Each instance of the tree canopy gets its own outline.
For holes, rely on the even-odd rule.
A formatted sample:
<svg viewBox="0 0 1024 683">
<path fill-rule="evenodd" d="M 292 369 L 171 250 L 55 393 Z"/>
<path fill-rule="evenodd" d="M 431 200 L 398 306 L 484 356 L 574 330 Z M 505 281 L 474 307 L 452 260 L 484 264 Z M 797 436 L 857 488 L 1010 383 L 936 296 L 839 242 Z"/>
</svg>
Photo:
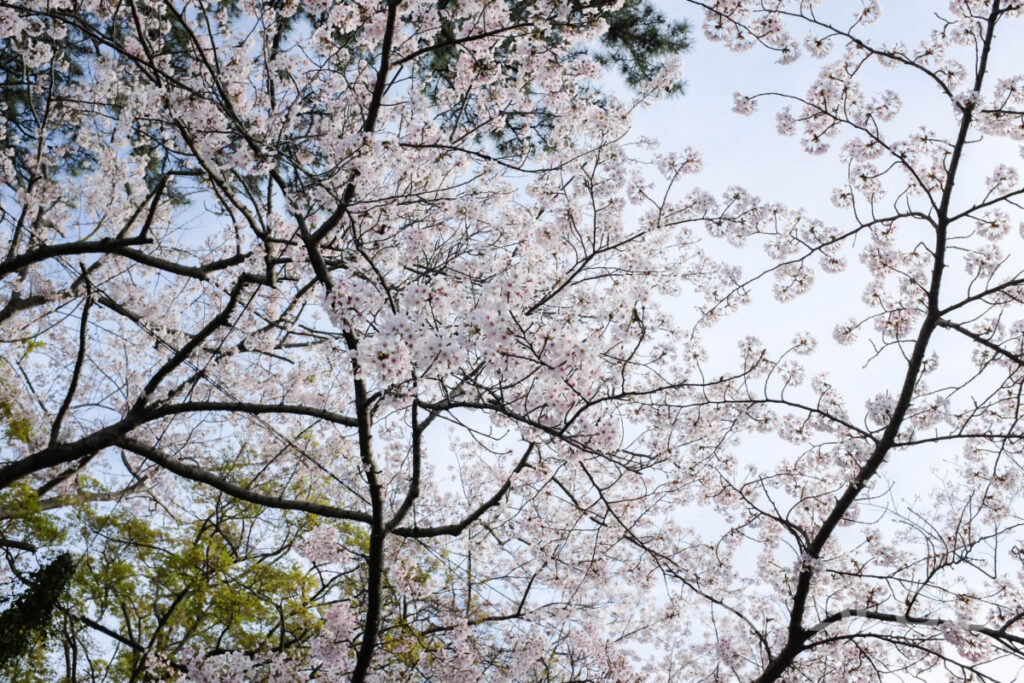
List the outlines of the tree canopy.
<svg viewBox="0 0 1024 683">
<path fill-rule="evenodd" d="M 703 162 L 696 149 L 662 150 L 629 127 L 632 112 L 683 89 L 676 54 L 688 45 L 687 28 L 648 2 L 471 0 L 126 0 L 0 0 L 0 427 L 0 543 L 8 599 L 0 603 L 0 676 L 22 681 L 593 680 L 882 680 L 935 676 L 996 681 L 1022 662 L 1024 603 L 1021 527 L 1024 294 L 1018 142 L 1024 138 L 1024 76 L 1012 49 L 1024 10 L 1019 0 L 960 0 L 906 28 L 907 45 L 878 30 L 878 2 L 692 0 L 707 39 L 766 63 L 818 60 L 801 90 L 735 93 L 737 115 L 773 106 L 778 130 L 811 154 L 833 156 L 845 176 L 829 197 L 841 220 L 825 219 L 733 186 L 710 192 L 694 185 Z M 813 322 L 784 314 L 760 340 L 753 310 L 767 295 L 786 305 L 824 288 L 830 304 Z M 871 384 L 863 403 L 839 371 Z M 904 107 L 916 97 L 943 107 Z"/>
</svg>

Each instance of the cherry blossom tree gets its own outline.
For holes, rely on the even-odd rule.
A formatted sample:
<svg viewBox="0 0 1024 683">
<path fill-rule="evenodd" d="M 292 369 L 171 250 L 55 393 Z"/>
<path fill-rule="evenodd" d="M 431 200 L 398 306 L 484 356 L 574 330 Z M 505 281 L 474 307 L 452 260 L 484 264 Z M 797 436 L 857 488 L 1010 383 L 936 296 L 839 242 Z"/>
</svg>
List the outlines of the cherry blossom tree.
<svg viewBox="0 0 1024 683">
<path fill-rule="evenodd" d="M 836 277 L 824 317 L 835 326 L 833 339 L 816 341 L 795 323 L 790 347 L 773 348 L 753 336 L 739 340 L 744 373 L 705 392 L 695 406 L 691 397 L 665 404 L 679 432 L 690 436 L 679 465 L 692 475 L 703 523 L 669 537 L 647 539 L 647 548 L 673 583 L 664 659 L 657 669 L 685 680 L 1009 680 L 1021 667 L 1024 607 L 1020 548 L 1021 500 L 1022 276 L 1019 141 L 1024 139 L 1024 76 L 1019 75 L 1022 3 L 1011 0 L 955 0 L 941 7 L 920 4 L 925 15 L 901 30 L 908 44 L 874 31 L 881 9 L 875 0 L 853 3 L 724 0 L 700 3 L 707 39 L 788 64 L 802 58 L 821 60 L 817 75 L 804 91 L 736 93 L 734 110 L 743 115 L 771 105 L 781 135 L 795 135 L 808 155 L 834 154 L 848 178 L 830 197 L 845 218 L 827 221 L 731 187 L 719 198 L 697 193 L 668 210 L 686 221 L 697 211 L 709 212 L 708 234 L 744 251 L 748 273 L 741 274 L 729 256 L 704 309 L 704 325 L 743 312 L 765 282 L 779 302 L 789 302 Z M 764 248 L 763 267 L 750 268 L 752 246 Z M 844 354 L 814 352 L 833 342 L 850 347 Z M 868 386 L 864 407 L 849 398 Z M 848 378 L 863 363 L 859 388 Z M 910 117 L 900 111 L 913 98 Z"/>
<path fill-rule="evenodd" d="M 58 618 L 66 677 L 183 676 L 186 680 L 435 677 L 616 677 L 628 670 L 627 653 L 596 624 L 630 612 L 608 587 L 643 551 L 620 543 L 623 529 L 637 529 L 674 483 L 654 481 L 669 455 L 653 447 L 641 413 L 661 389 L 688 386 L 685 341 L 658 302 L 698 275 L 700 256 L 690 237 L 654 211 L 637 223 L 625 220 L 626 207 L 642 200 L 643 170 L 626 139 L 630 109 L 680 87 L 669 53 L 685 45 L 685 29 L 640 2 L 182 2 L 135 0 L 124 2 L 0 2 L 5 99 L 0 199 L 3 459 L 0 472 L 8 574 L 31 584 L 32 555 L 75 554 L 74 579 Z M 618 64 L 637 92 L 624 100 L 600 89 L 602 64 Z M 674 176 L 697 170 L 695 155 L 668 160 Z M 46 679 L 47 657 L 36 655 L 33 675 Z"/>
<path fill-rule="evenodd" d="M 0 470 L 0 532 L 8 580 L 31 586 L 11 609 L 36 599 L 53 606 L 52 645 L 6 667 L 22 676 L 186 680 L 891 680 L 914 677 L 1005 680 L 1022 658 L 1021 429 L 1024 271 L 1017 144 L 1024 136 L 1024 80 L 1012 50 L 1024 9 L 1019 0 L 956 0 L 904 30 L 908 45 L 879 33 L 877 1 L 694 0 L 709 40 L 781 65 L 818 59 L 817 76 L 793 92 L 737 92 L 738 115 L 774 107 L 777 128 L 811 154 L 835 156 L 847 179 L 829 196 L 836 212 L 819 217 L 734 187 L 712 192 L 692 186 L 701 159 L 694 150 L 657 151 L 628 129 L 631 111 L 681 87 L 668 53 L 686 37 L 646 3 L 526 2 L 97 2 L 0 2 L 4 121 L 0 199 L 0 416 L 5 433 Z M 724 329 L 770 295 L 790 308 L 826 289 L 828 337 L 783 314 L 784 346 L 744 333 L 721 344 Z M 59 601 L 32 581 L 71 559 L 73 577 Z M 636 92 L 614 94 L 601 80 L 612 63 Z"/>
</svg>

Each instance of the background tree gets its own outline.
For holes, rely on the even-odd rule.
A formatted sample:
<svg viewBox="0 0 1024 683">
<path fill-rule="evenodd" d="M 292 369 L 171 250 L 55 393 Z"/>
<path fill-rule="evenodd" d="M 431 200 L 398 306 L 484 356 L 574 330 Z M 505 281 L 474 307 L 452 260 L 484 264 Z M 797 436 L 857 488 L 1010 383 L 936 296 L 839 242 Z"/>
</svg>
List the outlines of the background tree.
<svg viewBox="0 0 1024 683">
<path fill-rule="evenodd" d="M 69 584 L 74 566 L 72 556 L 64 553 L 26 579 L 29 588 L 13 602 L 0 616 L 0 632 L 3 636 L 3 644 L 0 648 L 0 667 L 10 670 L 15 668 L 23 656 L 31 652 L 49 623 L 58 603 Z"/>
</svg>

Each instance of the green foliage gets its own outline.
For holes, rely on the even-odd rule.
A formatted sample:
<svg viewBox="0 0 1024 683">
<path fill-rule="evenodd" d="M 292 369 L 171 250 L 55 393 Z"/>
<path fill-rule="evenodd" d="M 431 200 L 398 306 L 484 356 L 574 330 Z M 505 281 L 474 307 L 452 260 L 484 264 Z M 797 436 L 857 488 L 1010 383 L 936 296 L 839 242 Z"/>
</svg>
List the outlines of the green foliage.
<svg viewBox="0 0 1024 683">
<path fill-rule="evenodd" d="M 45 348 L 46 344 L 40 340 L 30 339 L 24 342 L 24 353 L 23 358 L 26 357 L 35 351 Z"/>
<path fill-rule="evenodd" d="M 88 516 L 90 531 L 103 539 L 85 561 L 76 588 L 78 598 L 102 616 L 118 622 L 117 632 L 134 634 L 135 640 L 173 661 L 187 644 L 209 652 L 236 650 L 250 652 L 300 649 L 320 624 L 320 616 L 313 606 L 319 580 L 286 554 L 306 523 L 300 519 L 290 519 L 288 532 L 276 539 L 271 525 L 274 521 L 260 518 L 267 511 L 233 500 L 219 499 L 205 515 L 180 526 L 162 524 L 125 510 Z M 144 654 L 130 648 L 120 648 L 109 665 L 115 680 L 130 680 L 152 663 Z"/>
<path fill-rule="evenodd" d="M 8 519 L 0 521 L 1 533 L 45 547 L 62 544 L 85 549 L 74 575 L 61 573 L 69 558 L 43 568 L 19 602 L 0 617 L 0 680 L 26 682 L 59 680 L 67 661 L 76 658 L 78 680 L 143 681 L 163 660 L 175 663 L 187 645 L 209 654 L 228 651 L 285 652 L 300 658 L 311 637 L 318 632 L 332 584 L 293 553 L 294 543 L 316 523 L 305 515 L 282 514 L 229 498 L 210 497 L 208 489 L 192 489 L 191 518 L 171 520 L 131 501 L 88 503 L 87 496 L 101 490 L 78 481 L 78 493 L 65 496 L 70 506 L 43 511 L 36 492 L 23 484 L 0 491 L 0 509 Z M 360 546 L 359 528 L 342 540 Z M 87 623 L 99 624 L 120 636 L 119 640 Z M 62 596 L 59 620 L 53 612 L 57 596 Z M 25 620 L 26 612 L 38 616 L 37 621 Z"/>
<path fill-rule="evenodd" d="M 25 443 L 29 443 L 32 433 L 32 426 L 30 421 L 22 417 L 15 417 L 8 402 L 0 401 L 0 414 L 6 423 L 4 433 L 5 437 Z"/>
<path fill-rule="evenodd" d="M 630 86 L 636 87 L 655 76 L 667 58 L 684 51 L 690 46 L 688 25 L 684 22 L 668 20 L 663 13 L 647 0 L 627 0 L 622 7 L 606 16 L 609 27 L 601 40 L 604 50 L 598 51 L 597 56 L 602 63 L 616 66 Z M 682 93 L 683 84 L 678 81 L 670 92 Z"/>
<path fill-rule="evenodd" d="M 0 377 L 0 425 L 3 425 L 4 435 L 7 439 L 28 443 L 32 434 L 32 422 L 20 413 L 14 401 L 7 398 L 9 394 L 6 383 Z"/>
<path fill-rule="evenodd" d="M 17 537 L 40 546 L 50 545 L 63 541 L 66 537 L 65 530 L 57 519 L 41 510 L 38 495 L 32 488 L 23 483 L 16 483 L 0 491 L 0 509 L 11 519 L 1 522 L 3 535 Z"/>
<path fill-rule="evenodd" d="M 608 31 L 599 39 L 604 50 L 597 50 L 603 63 L 612 64 L 621 69 L 629 84 L 635 87 L 654 76 L 668 58 L 690 48 L 689 26 L 684 22 L 670 20 L 649 0 L 627 0 L 619 9 L 611 10 L 609 0 L 594 0 L 587 2 L 577 0 L 572 4 L 576 12 L 597 9 L 596 15 L 608 22 Z M 457 0 L 439 0 L 438 5 L 442 18 L 442 27 L 434 39 L 435 49 L 428 54 L 433 70 L 443 72 L 453 67 L 459 53 L 455 43 L 459 27 L 445 18 L 445 10 L 457 4 Z M 528 0 L 511 0 L 510 5 L 510 17 L 513 22 L 521 21 L 525 12 L 533 4 Z M 558 31 L 550 33 L 552 40 L 558 40 Z M 571 15 L 567 21 L 575 21 Z"/>
</svg>

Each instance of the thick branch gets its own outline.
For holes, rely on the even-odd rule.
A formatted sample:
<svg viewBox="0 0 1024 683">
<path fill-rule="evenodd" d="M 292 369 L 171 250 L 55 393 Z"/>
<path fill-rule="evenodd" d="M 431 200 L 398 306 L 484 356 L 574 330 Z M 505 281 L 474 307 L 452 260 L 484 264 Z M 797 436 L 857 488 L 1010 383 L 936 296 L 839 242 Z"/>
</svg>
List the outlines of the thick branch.
<svg viewBox="0 0 1024 683">
<path fill-rule="evenodd" d="M 873 610 L 848 609 L 827 616 L 808 630 L 815 633 L 825 630 L 828 626 L 845 619 L 857 617 L 898 624 L 937 626 L 948 624 L 960 629 L 985 635 L 994 639 L 1024 645 L 1024 636 L 1013 635 L 1002 629 L 996 629 L 980 624 L 969 623 L 963 624 L 954 621 L 935 618 L 928 618 L 899 614 L 886 613 Z"/>
<path fill-rule="evenodd" d="M 282 498 L 260 493 L 233 483 L 208 470 L 181 461 L 154 447 L 132 438 L 120 438 L 114 445 L 139 455 L 181 477 L 211 486 L 233 497 L 270 508 L 300 511 L 324 517 L 366 523 L 371 523 L 371 515 L 317 503 Z"/>
</svg>

